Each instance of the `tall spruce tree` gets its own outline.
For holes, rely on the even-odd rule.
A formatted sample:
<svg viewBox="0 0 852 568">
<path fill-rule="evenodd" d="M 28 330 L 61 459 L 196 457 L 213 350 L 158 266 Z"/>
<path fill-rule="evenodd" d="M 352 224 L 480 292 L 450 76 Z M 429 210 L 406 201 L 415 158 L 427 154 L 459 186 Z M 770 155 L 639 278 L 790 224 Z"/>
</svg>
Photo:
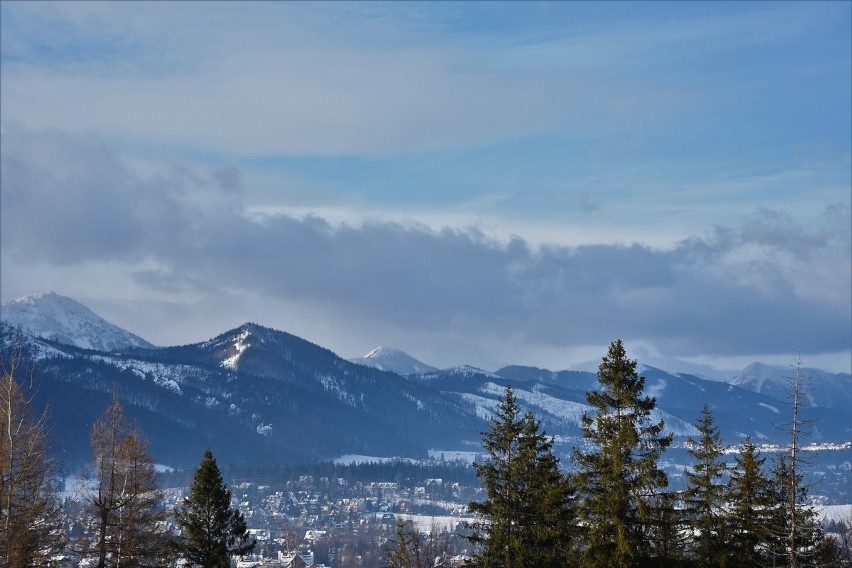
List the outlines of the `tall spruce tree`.
<svg viewBox="0 0 852 568">
<path fill-rule="evenodd" d="M 474 464 L 477 476 L 481 478 L 486 497 L 485 501 L 470 503 L 471 511 L 480 515 L 485 521 L 478 525 L 471 540 L 481 548 L 474 558 L 479 566 L 490 568 L 545 568 L 570 565 L 569 556 L 575 519 L 572 491 L 565 476 L 559 470 L 558 461 L 552 452 L 552 441 L 539 428 L 539 424 L 530 413 L 522 415 L 511 387 L 507 387 L 488 432 L 483 432 L 483 445 L 488 456 L 485 461 Z"/>
<path fill-rule="evenodd" d="M 724 520 L 726 462 L 722 459 L 723 453 L 720 433 L 714 422 L 713 413 L 705 403 L 696 424 L 699 435 L 699 439 L 689 438 L 688 451 L 695 461 L 691 471 L 686 469 L 687 486 L 683 493 L 683 512 L 692 534 L 692 554 L 698 567 L 709 568 L 725 565 L 727 531 Z"/>
<path fill-rule="evenodd" d="M 761 457 L 757 448 L 750 438 L 746 438 L 740 449 L 728 483 L 727 498 L 729 505 L 726 522 L 730 532 L 728 545 L 729 551 L 728 567 L 733 568 L 747 568 L 766 565 L 772 565 L 769 552 L 771 548 L 770 535 L 768 529 L 772 521 L 772 506 L 770 482 L 763 469 L 765 458 Z"/>
<path fill-rule="evenodd" d="M 190 566 L 202 568 L 229 568 L 231 556 L 240 556 L 250 553 L 256 545 L 256 540 L 250 537 L 243 514 L 236 508 L 231 508 L 231 493 L 223 481 L 220 470 L 211 451 L 207 450 L 194 476 L 189 496 L 175 511 L 175 517 L 182 534 L 177 546 L 179 552 Z"/>
<path fill-rule="evenodd" d="M 554 568 L 572 565 L 570 560 L 576 540 L 578 522 L 575 499 L 576 495 L 571 478 L 567 477 L 560 471 L 559 462 L 552 450 L 553 440 L 540 430 L 540 424 L 531 413 L 526 413 L 522 421 L 520 462 L 519 467 L 522 486 L 526 494 L 520 518 L 524 543 L 524 561 L 517 565 L 541 568 Z"/>
<path fill-rule="evenodd" d="M 663 435 L 664 421 L 652 422 L 652 413 L 656 407 L 656 399 L 643 395 L 645 379 L 636 373 L 636 361 L 628 359 L 622 340 L 617 340 L 611 344 L 599 367 L 598 374 L 599 389 L 587 392 L 587 401 L 595 410 L 594 415 L 584 414 L 582 420 L 583 435 L 592 448 L 588 453 L 575 448 L 574 457 L 578 465 L 576 477 L 581 499 L 580 513 L 586 529 L 582 554 L 584 566 L 626 568 L 655 557 L 660 561 L 661 552 L 653 549 L 655 524 L 654 519 L 666 516 L 654 513 L 653 508 L 665 505 L 666 500 L 659 498 L 662 489 L 668 486 L 667 476 L 658 466 L 658 459 L 672 441 L 672 435 Z"/>
</svg>

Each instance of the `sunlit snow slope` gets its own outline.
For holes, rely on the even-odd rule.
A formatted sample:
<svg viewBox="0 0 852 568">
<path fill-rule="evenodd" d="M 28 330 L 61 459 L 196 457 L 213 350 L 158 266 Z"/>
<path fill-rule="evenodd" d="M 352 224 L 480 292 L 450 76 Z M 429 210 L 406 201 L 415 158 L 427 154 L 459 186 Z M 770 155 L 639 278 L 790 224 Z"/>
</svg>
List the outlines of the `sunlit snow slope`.
<svg viewBox="0 0 852 568">
<path fill-rule="evenodd" d="M 19 299 L 3 303 L 0 307 L 0 319 L 13 327 L 21 329 L 31 335 L 86 349 L 102 351 L 113 351 L 138 347 L 153 347 L 147 341 L 105 320 L 77 301 L 51 292 L 25 296 Z"/>
</svg>

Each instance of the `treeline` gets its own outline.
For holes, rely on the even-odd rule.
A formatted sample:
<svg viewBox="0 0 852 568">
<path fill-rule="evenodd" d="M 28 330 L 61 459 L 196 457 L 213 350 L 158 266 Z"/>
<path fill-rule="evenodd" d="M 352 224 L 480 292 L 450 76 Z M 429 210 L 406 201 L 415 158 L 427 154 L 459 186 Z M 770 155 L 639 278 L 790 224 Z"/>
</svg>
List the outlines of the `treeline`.
<svg viewBox="0 0 852 568">
<path fill-rule="evenodd" d="M 848 566 L 852 563 L 849 546 L 828 536 L 806 501 L 808 488 L 802 481 L 802 463 L 797 447 L 806 427 L 797 415 L 801 389 L 797 375 L 791 389 L 790 452 L 769 464 L 749 438 L 741 445 L 732 469 L 723 461 L 723 445 L 711 411 L 707 406 L 695 421 L 699 436 L 690 440 L 689 451 L 695 462 L 687 474 L 686 490 L 672 491 L 659 460 L 673 441 L 662 420 L 654 420 L 656 399 L 644 395 L 644 382 L 620 340 L 611 344 L 598 369 L 598 388 L 587 392 L 587 400 L 593 411 L 582 416 L 584 448 L 574 450 L 569 474 L 564 473 L 552 451 L 552 443 L 531 413 L 523 414 L 509 386 L 482 441 L 488 458 L 474 466 L 488 498 L 468 506 L 483 519 L 473 527 L 474 563 L 483 568 L 654 567 L 797 567 Z M 399 541 L 397 551 L 407 543 Z"/>
<path fill-rule="evenodd" d="M 286 484 L 298 481 L 307 476 L 313 478 L 316 483 L 324 479 L 333 483 L 340 478 L 351 486 L 357 483 L 368 483 L 376 481 L 393 481 L 399 483 L 401 488 L 411 488 L 425 479 L 442 479 L 444 483 L 459 483 L 465 485 L 473 485 L 478 483 L 475 473 L 468 463 L 445 463 L 414 462 L 402 459 L 345 464 L 331 462 L 305 463 L 296 465 L 250 466 L 235 464 L 222 465 L 223 476 L 234 483 L 249 482 L 261 485 L 268 485 L 275 490 L 283 488 Z M 174 471 L 161 473 L 161 487 L 186 487 L 191 479 L 192 471 Z"/>
<path fill-rule="evenodd" d="M 255 541 L 250 539 L 242 512 L 231 506 L 231 497 L 212 454 L 208 450 L 194 474 L 189 496 L 172 511 L 167 509 L 163 493 L 157 486 L 157 475 L 145 436 L 140 428 L 126 419 L 116 396 L 91 427 L 92 460 L 73 500 L 63 498 L 55 474 L 57 466 L 48 456 L 47 414 L 32 416 L 30 394 L 16 379 L 20 358 L 0 359 L 0 554 L 0 566 L 16 567 L 89 565 L 100 568 L 124 566 L 150 567 L 170 565 L 182 558 L 191 565 L 228 567 L 231 556 L 244 554 L 254 549 Z M 73 506 L 75 515 L 65 513 Z"/>
</svg>

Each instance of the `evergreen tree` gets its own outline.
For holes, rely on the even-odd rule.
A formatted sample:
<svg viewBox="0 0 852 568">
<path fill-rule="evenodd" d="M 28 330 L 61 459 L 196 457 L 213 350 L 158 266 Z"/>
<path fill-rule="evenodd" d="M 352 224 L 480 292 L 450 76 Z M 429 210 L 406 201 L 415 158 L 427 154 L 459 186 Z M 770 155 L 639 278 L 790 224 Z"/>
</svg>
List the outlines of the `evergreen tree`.
<svg viewBox="0 0 852 568">
<path fill-rule="evenodd" d="M 662 494 L 652 502 L 650 522 L 652 526 L 650 533 L 653 540 L 652 545 L 657 557 L 653 561 L 654 566 L 660 568 L 667 566 L 679 566 L 684 565 L 685 545 L 687 541 L 683 530 L 684 522 L 682 509 L 676 507 L 679 497 L 679 493 L 668 491 Z"/>
<path fill-rule="evenodd" d="M 769 533 L 771 555 L 769 562 L 774 566 L 786 566 L 792 568 L 811 568 L 825 565 L 823 558 L 831 553 L 830 543 L 827 539 L 814 509 L 805 505 L 807 494 L 807 486 L 803 484 L 801 473 L 796 473 L 797 481 L 790 480 L 794 475 L 790 457 L 781 455 L 775 460 L 770 482 L 771 517 L 767 526 Z"/>
<path fill-rule="evenodd" d="M 65 542 L 61 529 L 61 507 L 57 504 L 55 488 L 52 482 L 52 463 L 46 454 L 47 437 L 45 425 L 46 414 L 34 418 L 30 411 L 30 401 L 15 376 L 20 358 L 14 357 L 7 363 L 0 357 L 0 461 L 0 566 L 47 566 L 62 549 Z"/>
<path fill-rule="evenodd" d="M 559 462 L 552 450 L 553 440 L 540 430 L 540 426 L 531 413 L 526 413 L 522 421 L 519 471 L 525 496 L 522 501 L 520 520 L 524 543 L 524 561 L 517 565 L 541 568 L 561 567 L 571 564 L 568 560 L 574 544 L 578 522 L 575 501 L 575 494 L 571 479 L 562 474 L 559 468 Z"/>
<path fill-rule="evenodd" d="M 725 492 L 724 477 L 728 467 L 722 458 L 723 452 L 719 430 L 715 425 L 712 412 L 705 403 L 696 424 L 700 436 L 698 441 L 690 437 L 688 451 L 695 461 L 691 471 L 686 470 L 687 486 L 683 494 L 683 512 L 692 535 L 692 554 L 696 561 L 697 566 L 706 568 L 724 566 L 726 553 L 726 530 L 723 513 L 725 502 Z"/>
<path fill-rule="evenodd" d="M 588 454 L 575 449 L 574 456 L 579 468 L 576 476 L 581 498 L 580 512 L 586 528 L 583 556 L 584 566 L 626 568 L 653 557 L 660 559 L 660 551 L 653 550 L 655 516 L 653 508 L 666 504 L 659 498 L 660 490 L 668 485 L 666 474 L 656 465 L 661 454 L 671 443 L 673 435 L 663 435 L 664 421 L 652 422 L 651 416 L 656 406 L 656 399 L 643 395 L 644 379 L 636 373 L 636 361 L 628 359 L 621 339 L 612 343 L 598 370 L 599 390 L 587 392 L 587 401 L 596 411 L 594 415 L 584 414 L 582 420 L 583 435 L 593 448 Z"/>
<path fill-rule="evenodd" d="M 256 540 L 250 537 L 243 514 L 236 508 L 231 508 L 231 492 L 223 482 L 221 473 L 211 451 L 207 450 L 193 478 L 189 496 L 175 511 L 175 518 L 183 536 L 176 547 L 190 566 L 202 568 L 229 568 L 231 556 L 242 556 L 251 552 L 256 544 Z"/>
<path fill-rule="evenodd" d="M 764 460 L 750 438 L 746 438 L 740 449 L 728 483 L 728 492 L 729 510 L 727 516 L 727 522 L 730 532 L 728 566 L 732 568 L 750 568 L 770 564 L 771 541 L 768 527 L 772 524 L 772 498 L 770 482 L 763 469 Z"/>
<path fill-rule="evenodd" d="M 572 492 L 565 477 L 559 472 L 558 461 L 552 453 L 552 442 L 539 428 L 539 424 L 530 413 L 521 416 L 512 388 L 508 387 L 488 432 L 483 432 L 483 444 L 489 459 L 473 465 L 487 494 L 486 501 L 470 503 L 470 510 L 484 518 L 484 522 L 478 526 L 471 540 L 482 547 L 476 555 L 476 562 L 481 566 L 491 568 L 508 568 L 565 566 L 572 541 L 572 529 L 575 519 L 572 503 Z"/>
</svg>

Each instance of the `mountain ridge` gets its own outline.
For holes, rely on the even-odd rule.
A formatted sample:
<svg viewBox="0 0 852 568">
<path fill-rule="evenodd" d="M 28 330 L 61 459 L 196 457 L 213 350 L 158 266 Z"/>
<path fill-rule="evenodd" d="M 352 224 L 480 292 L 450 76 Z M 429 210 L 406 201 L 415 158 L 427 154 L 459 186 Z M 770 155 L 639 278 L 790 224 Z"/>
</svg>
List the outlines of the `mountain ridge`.
<svg viewBox="0 0 852 568">
<path fill-rule="evenodd" d="M 33 383 L 39 408 L 51 405 L 58 442 L 71 464 L 88 460 L 88 429 L 114 394 L 125 404 L 126 411 L 149 435 L 152 452 L 162 464 L 188 468 L 207 447 L 227 462 L 267 464 L 328 460 L 347 454 L 424 457 L 432 450 L 478 451 L 481 443 L 480 433 L 486 429 L 507 386 L 511 385 L 524 409 L 533 412 L 548 434 L 554 436 L 554 449 L 568 464 L 573 446 L 582 445 L 581 416 L 590 411 L 585 394 L 597 386 L 597 374 L 585 371 L 552 371 L 535 367 L 507 366 L 493 373 L 468 365 L 407 376 L 347 361 L 330 350 L 289 333 L 249 322 L 195 344 L 169 347 L 139 347 L 112 352 L 86 349 L 32 336 L 3 322 L 0 326 L 4 358 L 17 351 L 34 363 Z M 740 443 L 746 435 L 770 449 L 784 446 L 784 432 L 777 427 L 786 420 L 785 400 L 741 386 L 641 365 L 647 395 L 657 398 L 658 407 L 653 420 L 663 419 L 676 440 L 668 455 L 672 478 L 677 480 L 689 459 L 685 449 L 704 401 L 709 403 L 726 444 Z M 822 405 L 822 396 L 813 399 L 816 405 L 803 409 L 803 416 L 820 420 L 811 438 L 816 444 L 847 449 L 831 458 L 847 461 L 827 464 L 828 486 L 842 495 L 851 485 L 844 462 L 852 468 L 849 446 L 852 440 L 852 410 Z"/>
<path fill-rule="evenodd" d="M 31 335 L 86 349 L 109 351 L 141 347 L 154 347 L 151 343 L 95 314 L 91 309 L 73 299 L 51 292 L 39 292 L 0 304 L 0 320 L 14 327 L 19 327 Z"/>
</svg>

